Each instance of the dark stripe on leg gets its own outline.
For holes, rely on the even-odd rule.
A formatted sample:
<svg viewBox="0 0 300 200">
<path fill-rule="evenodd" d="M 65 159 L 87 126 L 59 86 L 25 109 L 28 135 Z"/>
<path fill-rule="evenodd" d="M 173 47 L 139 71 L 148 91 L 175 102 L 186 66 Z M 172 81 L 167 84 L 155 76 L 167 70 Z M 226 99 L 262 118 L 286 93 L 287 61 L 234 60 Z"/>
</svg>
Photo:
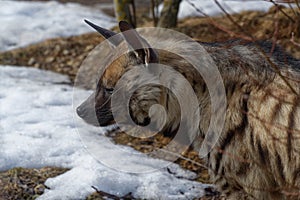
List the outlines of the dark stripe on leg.
<svg viewBox="0 0 300 200">
<path fill-rule="evenodd" d="M 296 169 L 293 173 L 293 183 L 291 184 L 296 184 L 296 181 L 299 180 L 300 180 L 300 168 Z"/>
<path fill-rule="evenodd" d="M 264 164 L 266 164 L 269 156 L 268 155 L 268 151 L 262 147 L 260 140 L 258 140 L 257 144 L 258 154 L 259 152 L 260 161 Z"/>
<path fill-rule="evenodd" d="M 220 151 L 224 151 L 226 147 L 231 141 L 234 136 L 235 133 L 232 131 L 231 131 L 227 133 L 227 136 L 223 141 L 220 147 Z M 218 152 L 216 156 L 216 163 L 215 168 L 214 170 L 217 175 L 220 166 L 220 162 L 221 162 L 223 156 L 223 152 Z"/>
<path fill-rule="evenodd" d="M 283 165 L 282 160 L 279 154 L 276 152 L 276 163 L 279 174 L 283 182 L 284 180 L 285 182 L 285 178 L 284 171 L 283 172 L 284 168 Z"/>
<path fill-rule="evenodd" d="M 253 132 L 252 128 L 249 127 L 250 141 L 250 143 L 252 147 L 253 149 L 255 145 L 254 144 L 254 139 Z"/>
<path fill-rule="evenodd" d="M 223 155 L 223 153 L 226 148 L 230 143 L 236 133 L 239 134 L 244 133 L 246 128 L 248 124 L 248 115 L 247 117 L 248 111 L 248 105 L 249 93 L 245 94 L 244 94 L 246 98 L 243 98 L 242 101 L 242 115 L 243 115 L 241 124 L 238 125 L 234 130 L 228 131 L 226 136 L 222 143 L 220 145 L 220 150 L 223 152 L 218 152 L 216 156 L 216 163 L 215 168 L 214 170 L 217 175 L 218 172 L 220 167 L 220 163 L 222 159 Z"/>
<path fill-rule="evenodd" d="M 273 111 L 271 115 L 271 121 L 270 119 L 271 124 L 274 124 L 276 119 L 277 119 L 279 115 L 282 108 L 282 103 L 277 103 L 272 110 Z"/>
<path fill-rule="evenodd" d="M 287 132 L 287 150 L 288 158 L 289 162 L 291 160 L 292 146 L 293 135 L 293 130 L 295 127 L 295 110 L 296 110 L 300 99 L 299 95 L 294 102 L 291 110 L 289 114 L 288 123 L 288 128 L 289 130 Z"/>
<path fill-rule="evenodd" d="M 246 174 L 248 171 L 250 167 L 250 164 L 247 162 L 242 162 L 242 164 L 241 162 L 237 171 L 236 170 L 236 175 L 241 176 L 242 175 L 246 175 Z"/>
</svg>

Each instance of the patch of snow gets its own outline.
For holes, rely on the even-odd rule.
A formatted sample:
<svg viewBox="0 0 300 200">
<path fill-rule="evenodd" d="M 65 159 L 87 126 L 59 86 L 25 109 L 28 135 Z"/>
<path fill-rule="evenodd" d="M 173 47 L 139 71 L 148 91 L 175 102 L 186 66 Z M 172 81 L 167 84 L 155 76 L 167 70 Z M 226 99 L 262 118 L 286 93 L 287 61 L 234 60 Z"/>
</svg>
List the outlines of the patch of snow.
<svg viewBox="0 0 300 200">
<path fill-rule="evenodd" d="M 196 177 L 194 173 L 187 171 L 172 163 L 168 163 L 167 167 L 148 173 L 127 173 L 113 169 L 94 159 L 85 147 L 76 130 L 83 128 L 88 131 L 91 143 L 94 143 L 102 157 L 115 163 L 125 161 L 128 168 L 134 169 L 145 168 L 155 169 L 155 166 L 167 161 L 151 158 L 128 147 L 113 144 L 103 133 L 103 129 L 75 122 L 76 116 L 72 105 L 73 87 L 69 84 L 69 79 L 65 76 L 50 72 L 32 68 L 5 66 L 0 66 L 0 167 L 1 171 L 16 167 L 37 168 L 47 166 L 53 166 L 69 168 L 71 169 L 62 175 L 47 180 L 46 185 L 50 188 L 38 199 L 42 200 L 61 199 L 83 199 L 88 195 L 94 192 L 93 186 L 100 190 L 120 197 L 130 193 L 136 198 L 149 199 L 193 199 L 203 196 L 206 185 L 192 180 Z M 110 154 L 111 149 L 121 148 L 132 154 Z M 88 96 L 91 91 L 77 90 L 83 96 Z M 98 141 L 102 141 L 100 146 Z"/>
<path fill-rule="evenodd" d="M 181 19 L 188 17 L 203 16 L 203 15 L 194 8 L 191 4 L 191 3 L 195 5 L 195 7 L 202 11 L 204 13 L 209 16 L 213 16 L 225 14 L 223 12 L 214 1 L 215 0 L 183 0 L 180 4 L 180 10 L 179 8 L 178 18 Z M 242 11 L 246 11 L 250 10 L 255 11 L 267 11 L 274 5 L 273 3 L 261 0 L 217 0 L 220 4 L 228 13 L 232 14 L 234 13 L 238 13 Z M 162 5 L 160 5 L 160 10 L 162 9 Z"/>
<path fill-rule="evenodd" d="M 88 19 L 100 25 L 105 28 L 110 28 L 117 24 L 116 23 L 115 19 L 106 15 L 98 9 L 87 7 L 74 3 L 63 4 L 55 1 L 43 2 L 35 2 L 0 0 L 0 51 L 9 50 L 15 48 L 42 41 L 50 38 L 71 36 L 94 31 L 90 27 L 83 22 L 84 19 Z"/>
</svg>

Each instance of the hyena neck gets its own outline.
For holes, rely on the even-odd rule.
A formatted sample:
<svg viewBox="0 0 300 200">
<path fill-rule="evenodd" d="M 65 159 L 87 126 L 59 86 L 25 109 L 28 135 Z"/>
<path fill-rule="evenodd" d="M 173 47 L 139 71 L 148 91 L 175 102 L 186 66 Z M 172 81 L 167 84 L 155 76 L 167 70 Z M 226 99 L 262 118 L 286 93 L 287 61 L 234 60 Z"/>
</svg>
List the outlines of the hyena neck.
<svg viewBox="0 0 300 200">
<path fill-rule="evenodd" d="M 226 96 L 229 101 L 234 96 L 246 94 L 251 90 L 255 88 L 259 89 L 264 87 L 274 80 L 275 77 L 278 76 L 270 64 L 268 64 L 264 56 L 256 52 L 253 48 L 248 49 L 244 47 L 233 47 L 225 51 L 224 47 L 206 46 L 202 45 L 210 55 L 222 78 L 226 92 Z M 177 71 L 182 74 L 191 85 L 200 99 L 206 100 L 209 95 L 207 85 L 197 69 L 180 56 L 164 51 L 159 51 L 160 58 L 160 63 L 170 66 Z"/>
<path fill-rule="evenodd" d="M 251 91 L 256 90 L 260 90 L 262 89 L 272 82 L 277 75 L 270 63 L 267 62 L 265 55 L 258 53 L 258 50 L 253 47 L 235 46 L 224 49 L 224 47 L 209 45 L 203 45 L 213 60 L 218 69 L 223 80 L 227 99 L 226 112 L 226 119 L 224 131 L 238 127 L 242 122 L 243 117 L 247 111 L 247 103 L 249 95 L 251 95 Z M 189 81 L 195 92 L 198 98 L 201 113 L 200 126 L 200 132 L 205 133 L 209 127 L 211 112 L 211 103 L 208 89 L 203 79 L 197 70 L 190 64 L 179 56 L 166 52 L 159 51 L 160 59 L 160 63 L 170 66 L 180 73 Z"/>
</svg>

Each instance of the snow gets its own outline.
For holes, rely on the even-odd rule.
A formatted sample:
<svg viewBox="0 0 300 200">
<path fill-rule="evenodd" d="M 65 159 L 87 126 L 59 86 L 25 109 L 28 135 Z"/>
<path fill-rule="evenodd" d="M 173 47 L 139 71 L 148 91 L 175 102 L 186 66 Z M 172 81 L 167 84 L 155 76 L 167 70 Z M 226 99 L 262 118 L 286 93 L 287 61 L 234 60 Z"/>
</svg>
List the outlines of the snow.
<svg viewBox="0 0 300 200">
<path fill-rule="evenodd" d="M 63 4 L 55 1 L 41 2 L 0 0 L 0 51 L 3 51 L 25 46 L 30 44 L 39 42 L 50 38 L 71 36 L 93 31 L 90 27 L 83 23 L 83 19 L 88 19 L 96 23 L 105 28 L 110 28 L 116 25 L 115 19 L 106 15 L 100 10 L 101 6 L 95 6 L 98 8 L 87 7 L 74 3 L 69 3 Z M 199 16 L 203 16 L 193 8 L 189 2 L 192 2 L 198 9 L 211 16 L 223 14 L 221 10 L 213 0 L 184 0 L 181 2 L 178 16 L 180 19 L 188 17 Z M 246 10 L 255 10 L 266 11 L 274 5 L 270 2 L 260 1 L 217 0 L 229 13 L 234 13 Z M 163 9 L 161 4 L 159 10 Z M 102 5 L 103 8 L 108 5 Z"/>
<path fill-rule="evenodd" d="M 202 14 L 197 11 L 196 10 L 191 4 L 191 3 L 195 5 L 195 7 L 199 9 L 206 14 L 210 16 L 214 16 L 224 14 L 223 12 L 214 1 L 215 0 L 183 0 L 180 5 L 179 13 L 178 14 L 178 18 L 181 19 L 188 17 L 203 16 Z M 218 1 L 227 12 L 231 14 L 236 13 L 238 13 L 242 11 L 246 11 L 250 10 L 255 11 L 267 11 L 274 5 L 273 3 L 261 0 L 218 0 Z"/>
<path fill-rule="evenodd" d="M 75 3 L 62 4 L 55 1 L 43 2 L 33 2 L 0 0 L 0 51 L 8 50 L 34 43 L 42 41 L 46 39 L 58 37 L 63 37 L 85 33 L 93 31 L 92 29 L 83 22 L 83 19 L 88 19 L 100 25 L 105 28 L 112 28 L 116 23 L 114 19 L 104 14 L 101 10 L 83 6 Z"/>
<path fill-rule="evenodd" d="M 69 168 L 71 169 L 62 175 L 47 180 L 45 184 L 49 187 L 39 199 L 43 200 L 60 199 L 83 199 L 88 195 L 95 191 L 91 186 L 95 187 L 99 190 L 122 197 L 130 193 L 136 198 L 151 199 L 191 199 L 202 196 L 205 185 L 192 180 L 196 177 L 194 173 L 181 169 L 178 165 L 157 159 L 151 158 L 128 147 L 117 145 L 103 134 L 103 130 L 83 123 L 76 115 L 72 105 L 73 89 L 66 76 L 47 71 L 31 68 L 7 66 L 0 66 L 1 83 L 0 88 L 0 142 L 1 146 L 0 153 L 0 172 L 15 167 L 37 168 L 47 166 L 53 166 Z M 103 160 L 97 161 L 85 146 L 82 137 L 89 137 L 90 143 L 97 147 L 97 151 Z M 125 167 L 123 172 L 107 165 L 108 161 Z M 90 91 L 76 89 L 77 94 L 83 98 L 89 95 Z M 126 173 L 129 169 L 133 170 L 147 169 L 138 173 Z M 87 135 L 78 134 L 83 129 Z M 160 169 L 155 166 L 166 166 Z"/>
</svg>

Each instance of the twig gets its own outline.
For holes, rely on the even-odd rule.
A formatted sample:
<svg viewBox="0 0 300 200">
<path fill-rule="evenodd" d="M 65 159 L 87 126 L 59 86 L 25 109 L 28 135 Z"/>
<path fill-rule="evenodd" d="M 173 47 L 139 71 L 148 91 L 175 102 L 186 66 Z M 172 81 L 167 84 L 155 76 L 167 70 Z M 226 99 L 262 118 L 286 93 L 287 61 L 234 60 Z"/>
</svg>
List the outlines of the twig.
<svg viewBox="0 0 300 200">
<path fill-rule="evenodd" d="M 136 17 L 136 11 L 135 2 L 136 1 L 132 0 L 130 5 L 132 12 L 131 19 L 134 25 L 135 28 L 137 24 Z"/>
<path fill-rule="evenodd" d="M 132 197 L 131 193 L 128 193 L 127 195 L 120 197 L 107 193 L 103 191 L 98 190 L 95 186 L 91 186 L 96 192 L 102 196 L 104 196 L 114 200 L 127 199 L 132 199 Z"/>
<path fill-rule="evenodd" d="M 211 17 L 198 8 L 196 7 L 194 3 L 188 0 L 187 1 L 194 9 L 205 17 L 207 17 L 212 25 L 213 25 L 222 31 L 227 33 L 228 34 L 233 37 L 233 36 L 238 38 L 250 41 L 251 41 L 253 40 L 249 37 L 244 35 L 238 34 L 225 28 L 226 27 L 222 26 L 214 21 Z"/>
<path fill-rule="evenodd" d="M 271 52 L 270 51 L 270 55 L 271 57 L 276 47 L 277 39 L 278 41 L 279 26 L 279 20 L 278 15 L 279 7 L 276 7 L 275 22 L 274 26 L 275 28 L 273 36 L 273 40 Z"/>
<path fill-rule="evenodd" d="M 295 45 L 298 47 L 300 47 L 300 43 L 295 42 L 294 37 L 294 32 L 292 32 L 292 35 L 290 41 Z"/>
<path fill-rule="evenodd" d="M 281 13 L 282 13 L 290 20 L 294 23 L 295 23 L 295 20 L 291 17 L 285 12 L 283 10 L 277 3 L 272 0 L 267 0 L 274 4 L 274 6 L 276 6 L 277 10 L 278 8 Z"/>
<path fill-rule="evenodd" d="M 158 16 L 155 14 L 159 13 L 155 10 L 157 9 L 157 4 L 156 0 L 151 0 L 151 11 L 153 19 L 154 25 L 155 26 L 157 26 L 158 20 Z"/>
<path fill-rule="evenodd" d="M 268 62 L 271 66 L 278 74 L 280 78 L 284 81 L 294 94 L 298 95 L 296 91 L 291 85 L 285 78 L 282 74 L 278 66 L 271 61 L 270 57 L 266 55 L 266 54 L 263 50 L 259 45 L 255 43 L 255 38 L 251 35 L 248 34 L 228 13 L 217 0 L 213 0 L 224 13 L 233 24 L 239 28 L 241 32 L 242 32 L 247 36 L 251 38 L 251 40 L 262 53 Z M 273 0 L 269 0 L 272 1 L 273 3 Z"/>
</svg>

